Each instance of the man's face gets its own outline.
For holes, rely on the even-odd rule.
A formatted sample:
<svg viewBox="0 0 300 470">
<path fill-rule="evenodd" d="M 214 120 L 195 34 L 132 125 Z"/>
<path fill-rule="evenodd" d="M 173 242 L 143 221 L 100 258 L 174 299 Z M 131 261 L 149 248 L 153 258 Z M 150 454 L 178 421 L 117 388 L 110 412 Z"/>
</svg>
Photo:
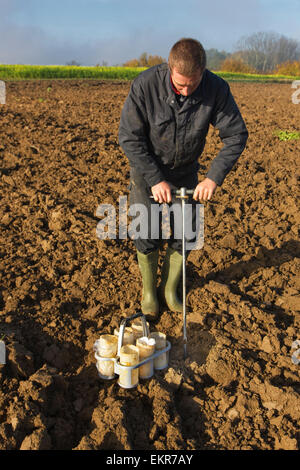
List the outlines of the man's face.
<svg viewBox="0 0 300 470">
<path fill-rule="evenodd" d="M 194 75 L 187 77 L 179 73 L 176 69 L 176 67 L 174 67 L 171 71 L 171 75 L 172 81 L 177 90 L 179 91 L 181 95 L 185 96 L 189 96 L 190 95 L 196 90 L 200 83 L 202 78 L 202 72 L 196 72 Z"/>
</svg>

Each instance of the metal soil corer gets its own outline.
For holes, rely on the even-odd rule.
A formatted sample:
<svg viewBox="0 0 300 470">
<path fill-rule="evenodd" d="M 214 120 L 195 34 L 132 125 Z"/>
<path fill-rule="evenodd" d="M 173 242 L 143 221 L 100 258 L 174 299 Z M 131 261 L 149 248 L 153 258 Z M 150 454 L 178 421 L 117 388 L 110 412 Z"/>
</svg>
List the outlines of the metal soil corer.
<svg viewBox="0 0 300 470">
<path fill-rule="evenodd" d="M 182 278 L 183 286 L 182 284 L 183 296 L 183 332 L 184 354 L 184 358 L 188 357 L 187 356 L 187 341 L 186 318 L 186 247 L 185 224 L 185 208 L 186 200 L 191 196 L 193 196 L 195 189 L 189 190 L 182 186 L 179 190 L 171 191 L 172 194 L 175 194 L 175 197 L 181 199 L 182 207 L 182 255 L 183 259 L 182 272 Z M 216 202 L 212 201 L 207 201 L 213 204 L 217 204 Z"/>
<path fill-rule="evenodd" d="M 182 255 L 183 259 L 182 270 L 182 280 L 183 302 L 183 332 L 184 354 L 184 358 L 188 357 L 187 356 L 187 341 L 186 318 L 186 251 L 185 218 L 185 208 L 186 200 L 191 196 L 193 196 L 195 189 L 188 189 L 184 187 L 179 188 L 181 189 L 175 190 L 171 190 L 171 194 L 175 195 L 176 198 L 181 199 L 182 213 Z M 211 203 L 216 204 L 214 201 L 208 201 Z M 154 196 L 149 196 L 152 198 Z"/>
<path fill-rule="evenodd" d="M 179 190 L 171 190 L 171 194 L 175 195 L 175 197 L 181 199 L 182 207 L 182 251 L 183 263 L 182 267 L 183 297 L 183 332 L 184 354 L 184 358 L 188 357 L 187 356 L 187 343 L 186 320 L 186 250 L 185 227 L 185 204 L 187 199 L 194 194 L 194 189 L 190 190 L 182 186 Z M 150 196 L 152 198 L 154 197 Z"/>
<path fill-rule="evenodd" d="M 187 341 L 186 318 L 186 250 L 185 227 L 185 203 L 189 196 L 194 194 L 194 190 L 187 190 L 184 186 L 175 192 L 176 198 L 181 198 L 182 208 L 182 255 L 183 259 L 182 270 L 182 279 L 183 285 L 182 283 L 183 299 L 183 333 L 184 355 L 185 359 L 187 355 Z"/>
</svg>

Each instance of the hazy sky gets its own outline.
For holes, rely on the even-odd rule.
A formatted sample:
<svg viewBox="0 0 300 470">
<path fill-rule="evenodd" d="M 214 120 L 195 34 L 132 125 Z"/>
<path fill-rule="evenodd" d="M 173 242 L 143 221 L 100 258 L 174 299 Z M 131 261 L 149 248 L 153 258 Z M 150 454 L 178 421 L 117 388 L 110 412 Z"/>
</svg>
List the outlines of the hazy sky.
<svg viewBox="0 0 300 470">
<path fill-rule="evenodd" d="M 0 63 L 15 64 L 62 64 L 75 60 L 83 65 L 94 65 L 105 61 L 110 65 L 121 64 L 130 59 L 138 57 L 144 52 L 160 55 L 166 59 L 170 48 L 180 37 L 193 37 L 201 41 L 205 48 L 215 48 L 231 52 L 240 38 L 258 31 L 272 31 L 300 41 L 300 0 L 139 0 L 0 0 Z"/>
</svg>

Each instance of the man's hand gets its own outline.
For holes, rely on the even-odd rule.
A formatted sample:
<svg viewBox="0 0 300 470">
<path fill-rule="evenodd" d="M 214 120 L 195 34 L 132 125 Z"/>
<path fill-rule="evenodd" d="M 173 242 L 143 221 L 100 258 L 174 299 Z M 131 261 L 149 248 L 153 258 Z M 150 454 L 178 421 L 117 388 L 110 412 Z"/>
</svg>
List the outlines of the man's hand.
<svg viewBox="0 0 300 470">
<path fill-rule="evenodd" d="M 151 190 L 155 201 L 160 203 L 167 202 L 165 203 L 169 203 L 172 201 L 171 190 L 170 186 L 166 181 L 162 181 L 156 185 L 152 186 Z"/>
<path fill-rule="evenodd" d="M 198 201 L 206 201 L 211 199 L 217 187 L 217 184 L 212 180 L 208 178 L 205 178 L 202 182 L 198 184 L 194 191 L 193 198 L 194 199 Z"/>
</svg>

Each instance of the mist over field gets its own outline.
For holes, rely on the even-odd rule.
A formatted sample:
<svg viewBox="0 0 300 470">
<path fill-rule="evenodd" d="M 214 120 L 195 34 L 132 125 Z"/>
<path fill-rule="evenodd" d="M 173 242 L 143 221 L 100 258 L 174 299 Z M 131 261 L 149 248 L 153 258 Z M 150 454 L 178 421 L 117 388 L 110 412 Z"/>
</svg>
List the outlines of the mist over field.
<svg viewBox="0 0 300 470">
<path fill-rule="evenodd" d="M 259 31 L 274 31 L 300 41 L 298 20 L 300 13 L 299 2 L 292 0 L 285 2 L 248 0 L 241 5 L 238 0 L 230 0 L 226 2 L 219 0 L 212 3 L 204 3 L 197 0 L 188 0 L 183 4 L 179 0 L 162 2 L 157 0 L 148 3 L 135 0 L 122 1 L 118 0 L 81 0 L 71 1 L 45 0 L 41 2 L 37 0 L 0 0 L 0 28 L 1 32 L 0 55 L 0 63 L 43 64 L 63 64 L 74 59 L 82 65 L 92 65 L 106 63 L 110 65 L 120 64 L 139 55 L 145 51 L 167 57 L 170 48 L 175 41 L 184 36 L 193 37 L 201 41 L 206 49 L 213 48 L 224 49 L 232 53 L 238 40 L 243 36 Z"/>
</svg>

